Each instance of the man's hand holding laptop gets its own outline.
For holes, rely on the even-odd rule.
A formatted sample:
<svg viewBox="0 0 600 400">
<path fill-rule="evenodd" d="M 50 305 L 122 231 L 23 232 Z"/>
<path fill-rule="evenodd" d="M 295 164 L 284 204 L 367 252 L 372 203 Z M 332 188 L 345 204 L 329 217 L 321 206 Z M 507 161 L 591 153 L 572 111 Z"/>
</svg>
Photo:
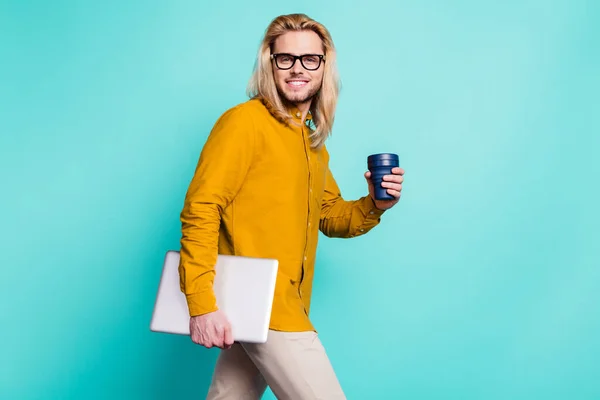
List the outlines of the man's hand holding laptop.
<svg viewBox="0 0 600 400">
<path fill-rule="evenodd" d="M 191 338 L 194 343 L 202 345 L 207 348 L 218 347 L 222 349 L 229 349 L 233 343 L 233 338 L 231 326 L 225 315 L 221 310 L 218 310 L 213 312 L 202 315 L 196 316 L 190 318 L 190 330 Z"/>
</svg>

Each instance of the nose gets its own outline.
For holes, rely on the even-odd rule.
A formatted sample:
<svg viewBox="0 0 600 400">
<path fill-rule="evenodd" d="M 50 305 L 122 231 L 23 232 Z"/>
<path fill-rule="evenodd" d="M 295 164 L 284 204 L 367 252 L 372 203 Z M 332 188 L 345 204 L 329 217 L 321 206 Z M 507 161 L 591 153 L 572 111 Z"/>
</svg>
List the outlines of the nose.
<svg viewBox="0 0 600 400">
<path fill-rule="evenodd" d="M 300 59 L 296 59 L 294 64 L 291 69 L 291 73 L 296 74 L 303 73 L 304 69 L 301 63 Z"/>
</svg>

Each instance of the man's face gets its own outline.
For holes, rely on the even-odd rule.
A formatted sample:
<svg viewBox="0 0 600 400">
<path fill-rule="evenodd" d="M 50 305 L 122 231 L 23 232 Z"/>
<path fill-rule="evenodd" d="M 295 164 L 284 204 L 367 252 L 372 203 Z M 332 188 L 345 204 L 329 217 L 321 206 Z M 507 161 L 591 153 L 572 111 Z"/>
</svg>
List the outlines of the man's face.
<svg viewBox="0 0 600 400">
<path fill-rule="evenodd" d="M 321 88 L 324 69 L 324 63 L 317 57 L 304 56 L 304 67 L 300 59 L 296 59 L 292 67 L 288 69 L 282 69 L 277 66 L 287 68 L 294 60 L 287 55 L 323 55 L 323 46 L 320 37 L 313 31 L 288 32 L 276 39 L 273 48 L 273 54 L 279 54 L 276 61 L 272 59 L 272 64 L 275 81 L 279 94 L 287 101 L 298 106 L 309 105 L 312 98 Z M 316 70 L 311 70 L 318 67 Z"/>
</svg>

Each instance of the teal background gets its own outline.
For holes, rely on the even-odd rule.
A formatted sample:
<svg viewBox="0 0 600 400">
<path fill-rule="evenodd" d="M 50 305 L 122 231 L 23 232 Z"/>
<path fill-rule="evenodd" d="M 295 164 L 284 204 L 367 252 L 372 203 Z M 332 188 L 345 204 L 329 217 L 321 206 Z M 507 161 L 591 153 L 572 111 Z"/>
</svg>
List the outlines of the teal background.
<svg viewBox="0 0 600 400">
<path fill-rule="evenodd" d="M 294 5 L 273 1 L 55 1 L 0 1 L 0 246 L 2 254 L 0 289 L 0 399 L 204 399 L 217 352 L 193 345 L 188 338 L 151 333 L 148 326 L 165 251 L 178 248 L 181 204 L 203 143 L 216 119 L 226 109 L 242 101 L 262 33 L 272 18 L 281 13 L 305 12 L 329 26 L 337 46 L 343 89 L 330 148 L 333 169 L 346 199 L 364 196 L 366 156 L 375 151 L 398 151 L 407 176 L 401 201 L 368 236 L 350 240 L 320 239 L 312 316 L 349 399 L 600 399 L 600 246 L 598 200 L 600 112 L 600 6 L 596 1 L 380 1 L 358 2 L 310 0 Z"/>
</svg>

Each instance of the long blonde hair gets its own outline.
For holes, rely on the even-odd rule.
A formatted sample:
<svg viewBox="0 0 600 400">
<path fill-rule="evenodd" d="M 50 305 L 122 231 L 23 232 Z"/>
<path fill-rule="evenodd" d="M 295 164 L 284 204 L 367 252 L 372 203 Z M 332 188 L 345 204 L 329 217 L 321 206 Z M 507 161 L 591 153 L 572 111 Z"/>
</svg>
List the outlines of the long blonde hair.
<svg viewBox="0 0 600 400">
<path fill-rule="evenodd" d="M 324 143 L 331 133 L 334 121 L 335 113 L 340 87 L 340 83 L 337 69 L 335 47 L 329 31 L 321 24 L 303 14 L 290 14 L 276 17 L 267 28 L 259 50 L 253 73 L 248 85 L 248 96 L 252 98 L 259 98 L 276 118 L 285 123 L 290 123 L 292 118 L 279 95 L 276 87 L 271 64 L 271 53 L 275 40 L 280 36 L 288 32 L 309 30 L 314 32 L 321 38 L 325 54 L 323 79 L 321 88 L 313 98 L 310 109 L 311 115 L 311 147 L 318 148 Z"/>
</svg>

